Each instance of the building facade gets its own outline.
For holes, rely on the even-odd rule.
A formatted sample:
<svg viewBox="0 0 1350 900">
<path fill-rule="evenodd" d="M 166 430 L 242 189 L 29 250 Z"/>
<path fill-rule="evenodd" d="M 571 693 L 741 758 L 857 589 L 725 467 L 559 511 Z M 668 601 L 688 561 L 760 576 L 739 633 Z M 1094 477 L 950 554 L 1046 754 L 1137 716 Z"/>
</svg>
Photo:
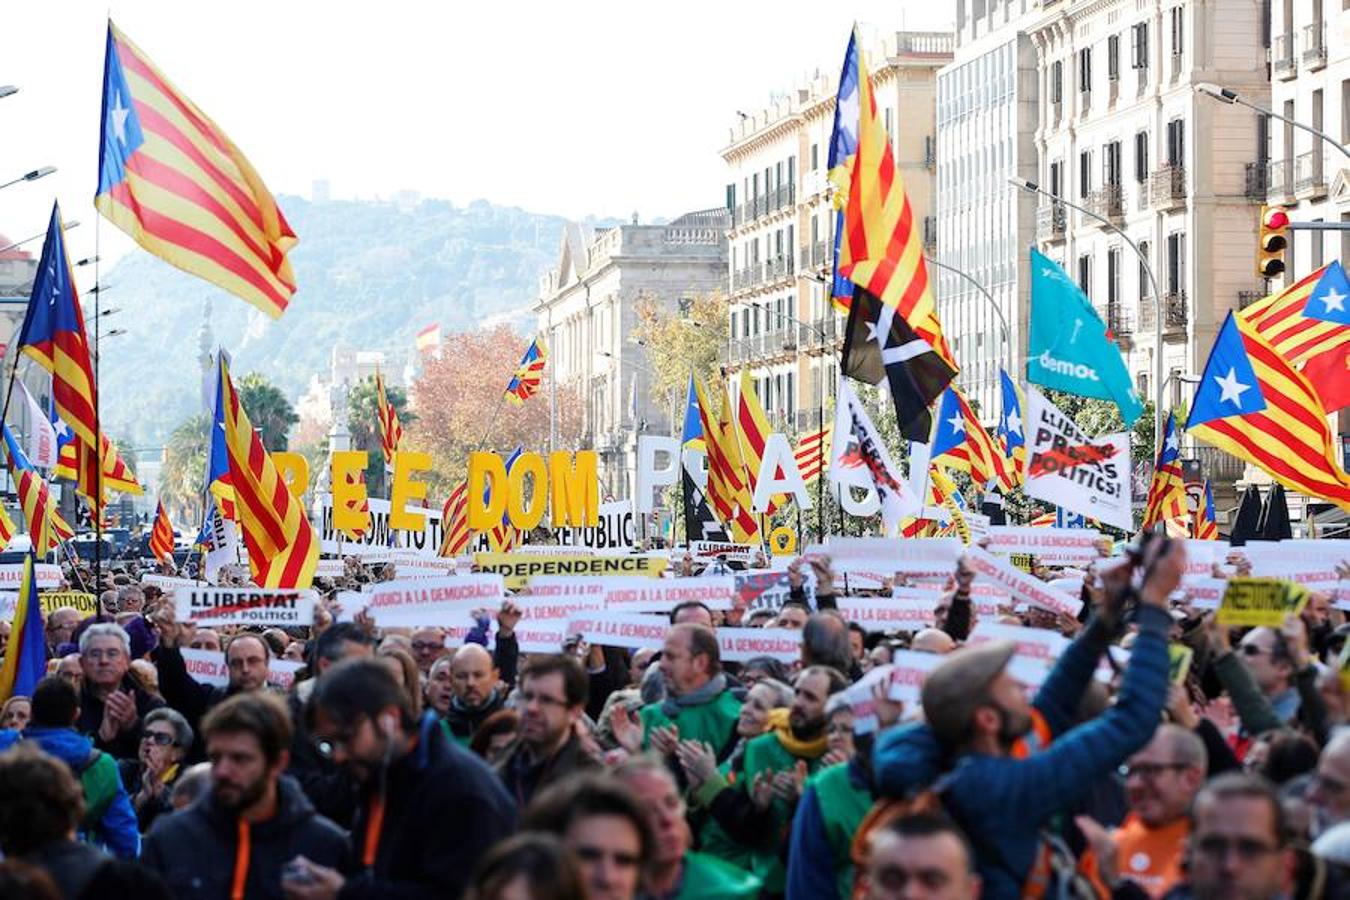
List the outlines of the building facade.
<svg viewBox="0 0 1350 900">
<path fill-rule="evenodd" d="M 579 402 L 583 409 L 583 445 L 598 451 L 602 498 L 624 499 L 633 497 L 637 433 L 676 434 L 683 420 L 675 408 L 684 398 L 652 396 L 653 374 L 646 349 L 633 339 L 639 301 L 654 301 L 669 310 L 678 310 L 682 301 L 725 289 L 729 214 L 721 208 L 685 214 L 665 225 L 628 224 L 597 230 L 575 222 L 565 225 L 557 266 L 543 276 L 533 314 L 549 353 L 544 390 L 554 392 L 557 404 Z"/>
<path fill-rule="evenodd" d="M 1168 0 L 1074 0 L 1047 4 L 1028 30 L 1039 57 L 1039 102 L 1035 133 L 1039 162 L 1036 180 L 1048 191 L 1096 213 L 1129 236 L 1140 248 L 1138 256 L 1119 235 L 1093 218 L 1048 200 L 1038 206 L 1037 245 L 1076 278 L 1118 341 L 1142 399 L 1159 398 L 1156 359 L 1163 356 L 1162 409 L 1183 407 L 1193 392 L 1186 380 L 1200 373 L 1227 312 L 1265 293 L 1253 272 L 1266 136 L 1265 118 L 1244 108 L 1220 103 L 1195 90 L 1199 82 L 1220 82 L 1261 106 L 1269 101 L 1261 0 L 1229 0 L 1223 3 Z M 1206 445 L 1190 450 L 1221 494 L 1242 475 L 1241 462 Z M 1149 268 L 1157 279 L 1158 299 L 1150 282 Z M 1155 334 L 1161 317 L 1162 345 Z"/>
<path fill-rule="evenodd" d="M 775 430 L 797 434 L 819 427 L 827 394 L 833 390 L 845 321 L 828 303 L 828 281 L 834 245 L 835 213 L 826 175 L 837 88 L 836 77 L 817 76 L 753 115 L 741 114 L 721 155 L 728 165 L 727 208 L 732 212 L 725 282 L 728 290 L 727 365 L 730 372 L 750 369 L 760 399 Z M 938 242 L 933 203 L 936 139 L 933 120 L 935 72 L 951 59 L 953 40 L 949 33 L 899 32 L 873 42 L 864 41 L 876 102 L 929 254 Z"/>
</svg>

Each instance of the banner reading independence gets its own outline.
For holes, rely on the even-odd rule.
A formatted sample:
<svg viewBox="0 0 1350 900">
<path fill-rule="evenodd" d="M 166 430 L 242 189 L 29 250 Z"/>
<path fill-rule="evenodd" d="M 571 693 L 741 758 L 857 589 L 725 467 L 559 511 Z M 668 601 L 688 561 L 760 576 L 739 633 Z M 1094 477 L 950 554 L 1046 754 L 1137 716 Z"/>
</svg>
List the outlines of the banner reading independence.
<svg viewBox="0 0 1350 900">
<path fill-rule="evenodd" d="M 294 626 L 311 626 L 317 596 L 314 591 L 278 590 L 259 588 L 195 586 L 191 588 L 179 588 L 175 593 L 175 610 L 179 623 L 193 622 L 201 626 L 234 625 Z"/>
<path fill-rule="evenodd" d="M 1121 432 L 1092 439 L 1033 386 L 1028 385 L 1026 392 L 1026 456 L 1024 490 L 1026 496 L 1044 500 L 1127 531 L 1134 530 L 1131 503 L 1129 434 Z"/>
<path fill-rule="evenodd" d="M 543 557 L 510 553 L 476 553 L 473 561 L 483 572 L 494 572 L 502 575 L 506 588 L 515 589 L 525 587 L 532 578 L 540 576 L 579 575 L 584 576 L 637 575 L 658 578 L 670 562 L 666 557 L 642 555 L 616 556 L 567 556 Z"/>
</svg>

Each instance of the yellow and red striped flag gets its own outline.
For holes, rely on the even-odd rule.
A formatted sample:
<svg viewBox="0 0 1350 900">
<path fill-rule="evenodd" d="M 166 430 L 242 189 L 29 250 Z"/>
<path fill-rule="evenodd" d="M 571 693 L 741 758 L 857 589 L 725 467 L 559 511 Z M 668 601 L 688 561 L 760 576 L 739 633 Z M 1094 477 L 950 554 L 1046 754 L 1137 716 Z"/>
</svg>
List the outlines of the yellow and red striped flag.
<svg viewBox="0 0 1350 900">
<path fill-rule="evenodd" d="M 157 505 L 157 512 L 152 527 L 149 543 L 149 547 L 153 555 L 162 563 L 167 563 L 173 561 L 174 545 L 174 529 L 161 499 Z"/>
<path fill-rule="evenodd" d="M 1311 383 L 1248 324 L 1230 312 L 1219 332 L 1198 386 L 1187 427 L 1191 434 L 1263 469 L 1286 488 L 1330 501 L 1345 510 L 1350 510 L 1350 481 L 1337 459 L 1338 449 L 1319 398 Z"/>
<path fill-rule="evenodd" d="M 0 505 L 0 551 L 4 550 L 17 532 L 17 528 L 12 519 L 2 505 Z"/>
<path fill-rule="evenodd" d="M 469 546 L 471 535 L 468 525 L 467 498 L 467 481 L 460 481 L 451 492 L 444 505 L 442 513 L 443 538 L 438 553 L 442 557 L 455 557 L 463 554 Z"/>
<path fill-rule="evenodd" d="M 794 452 L 795 460 L 804 483 L 808 485 L 814 482 L 823 472 L 825 459 L 827 458 L 832 426 L 828 423 L 824 427 L 805 434 L 800 437 Z"/>
<path fill-rule="evenodd" d="M 1317 392 L 1325 412 L 1334 412 L 1350 404 L 1350 308 L 1346 305 L 1350 296 L 1350 286 L 1340 262 L 1336 261 L 1315 271 L 1281 292 L 1269 296 L 1238 313 L 1238 318 L 1247 324 L 1307 378 Z"/>
<path fill-rule="evenodd" d="M 746 481 L 752 499 L 757 486 L 759 473 L 768 440 L 772 430 L 756 391 L 748 369 L 742 369 L 740 377 L 740 387 L 737 406 L 736 425 Z M 779 494 L 771 498 L 765 513 L 771 514 L 788 501 L 787 495 Z M 781 477 L 783 473 L 779 468 L 777 475 Z"/>
<path fill-rule="evenodd" d="M 381 440 L 381 447 L 387 468 L 393 465 L 394 455 L 400 448 L 403 432 L 396 410 L 389 402 L 381 374 L 377 368 L 375 378 L 377 393 L 377 411 Z"/>
<path fill-rule="evenodd" d="M 504 399 L 517 406 L 536 394 L 542 384 L 542 375 L 547 361 L 547 350 L 542 341 L 536 338 L 526 350 L 504 393 Z"/>
<path fill-rule="evenodd" d="M 264 182 L 241 151 L 207 115 L 171 84 L 167 77 L 120 31 L 109 21 L 105 60 L 99 182 L 95 202 L 100 213 L 152 254 L 235 295 L 275 318 L 285 312 L 297 286 L 287 253 L 298 241 Z"/>
<path fill-rule="evenodd" d="M 92 463 L 92 454 L 86 446 L 78 441 L 70 441 L 61 446 L 57 463 L 52 472 L 53 478 L 64 478 L 75 482 L 77 493 L 85 499 L 96 517 L 102 516 L 108 492 L 112 491 L 139 496 L 145 492 L 113 443 L 102 433 L 100 439 L 103 460 L 102 491 L 98 490 L 98 478 Z"/>
<path fill-rule="evenodd" d="M 1004 492 L 1011 491 L 1017 483 L 1012 464 L 975 415 L 968 401 L 953 383 L 945 391 L 940 402 L 931 449 L 932 459 L 959 471 L 967 472 L 978 487 L 982 489 L 995 478 Z"/>
<path fill-rule="evenodd" d="M 734 541 L 744 543 L 758 540 L 758 522 L 751 509 L 751 495 L 744 479 L 744 468 L 731 416 L 731 404 L 724 385 L 722 391 L 720 412 L 715 419 L 700 381 L 696 379 L 694 383 L 705 440 L 709 472 L 707 498 L 714 514 L 727 529 Z"/>
<path fill-rule="evenodd" d="M 1055 527 L 1057 522 L 1057 514 L 1054 510 L 1039 515 L 1031 519 L 1028 524 L 1032 527 Z"/>
<path fill-rule="evenodd" d="M 1194 525 L 1194 538 L 1202 540 L 1215 540 L 1219 539 L 1219 533 L 1211 483 L 1209 479 L 1205 479 L 1200 501 L 1195 514 Z"/>
<path fill-rule="evenodd" d="M 918 336 L 927 342 L 954 369 L 958 368 L 943 334 L 923 256 L 922 222 L 917 218 L 905 190 L 903 178 L 895 164 L 884 124 L 879 119 L 864 55 L 859 52 L 857 85 L 859 121 L 857 151 L 852 159 L 849 186 L 844 202 L 843 231 L 839 246 L 838 270 L 855 284 L 898 312 Z"/>
<path fill-rule="evenodd" d="M 346 509 L 361 516 L 361 524 L 356 527 L 341 529 L 342 533 L 354 541 L 360 541 L 371 523 L 371 518 L 368 493 L 363 490 L 360 494 L 359 499 L 344 499 L 344 505 Z M 344 473 L 345 482 L 349 485 L 360 484 L 364 486 L 366 482 L 365 471 L 354 473 L 349 471 Z"/>
<path fill-rule="evenodd" d="M 441 343 L 441 329 L 439 323 L 423 327 L 415 337 L 415 348 L 424 355 L 439 350 Z"/>
<path fill-rule="evenodd" d="M 1174 413 L 1169 412 L 1151 481 L 1141 528 L 1147 530 L 1160 523 L 1171 525 L 1175 519 L 1185 519 L 1188 515 L 1188 504 L 1183 475 L 1179 458 L 1179 431 L 1176 426 Z"/>
<path fill-rule="evenodd" d="M 253 581 L 262 587 L 307 588 L 311 586 L 319 555 L 319 542 L 300 499 L 292 494 L 251 423 L 229 377 L 228 366 L 222 354 L 219 360 L 219 378 L 224 424 L 224 443 L 236 510 L 242 529 Z"/>
</svg>

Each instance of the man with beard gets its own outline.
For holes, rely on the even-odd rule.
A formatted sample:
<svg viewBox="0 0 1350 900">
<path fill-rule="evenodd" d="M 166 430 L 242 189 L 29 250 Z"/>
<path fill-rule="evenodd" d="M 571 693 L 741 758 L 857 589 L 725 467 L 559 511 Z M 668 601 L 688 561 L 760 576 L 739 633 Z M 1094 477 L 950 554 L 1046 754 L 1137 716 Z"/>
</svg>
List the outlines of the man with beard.
<svg viewBox="0 0 1350 900">
<path fill-rule="evenodd" d="M 462 746 L 467 746 L 478 726 L 489 716 L 503 707 L 507 693 L 499 685 L 499 675 L 491 654 L 479 644 L 466 644 L 455 653 L 450 665 L 453 696 L 445 716 L 445 721 L 454 739 Z"/>
<path fill-rule="evenodd" d="M 799 782 L 814 770 L 828 749 L 825 708 L 829 697 L 845 689 L 849 683 L 838 670 L 823 666 L 809 666 L 797 676 L 791 708 L 769 711 L 766 732 L 746 744 L 742 773 L 735 785 L 719 790 L 720 782 L 708 782 L 713 787 L 695 794 L 695 801 L 709 809 L 713 822 L 704 829 L 704 849 L 746 869 L 762 879 L 767 893 L 782 894 L 785 888 L 786 875 L 780 850 L 790 830 Z"/>
<path fill-rule="evenodd" d="M 672 626 L 667 634 L 659 664 L 666 695 L 664 700 L 644 706 L 640 711 L 643 749 L 652 748 L 665 755 L 674 754 L 677 740 L 694 740 L 707 744 L 720 761 L 734 748 L 741 702 L 728 686 L 727 677 L 721 670 L 720 647 L 716 635 L 706 627 L 687 623 Z"/>
<path fill-rule="evenodd" d="M 281 898 L 283 871 L 298 855 L 334 868 L 343 865 L 347 856 L 346 836 L 337 826 L 317 813 L 297 783 L 283 773 L 288 763 L 292 729 L 284 702 L 264 692 L 249 692 L 226 699 L 209 711 L 202 723 L 211 770 L 211 792 L 190 807 L 160 819 L 145 840 L 141 862 L 161 875 L 176 898 Z"/>
<path fill-rule="evenodd" d="M 410 697 L 380 661 L 360 659 L 337 664 L 320 678 L 305 710 L 310 730 L 323 753 L 360 785 L 358 813 L 352 829 L 353 864 L 344 872 L 310 859 L 299 860 L 296 876 L 285 883 L 288 900 L 357 900 L 391 897 L 459 897 L 467 886 L 477 863 L 497 841 L 513 833 L 516 822 L 515 804 L 485 762 L 447 738 L 433 713 L 416 719 Z"/>
<path fill-rule="evenodd" d="M 589 682 L 586 674 L 575 659 L 560 654 L 532 657 L 521 673 L 517 706 L 521 719 L 518 737 L 497 767 L 498 774 L 522 811 L 526 808 L 537 791 L 574 772 L 595 768 L 599 765 L 587 752 L 577 734 L 577 726 L 583 714 Z"/>
<path fill-rule="evenodd" d="M 1168 596 L 1179 583 L 1186 559 L 1182 543 L 1154 539 L 1141 542 L 1122 565 L 1101 573 L 1103 596 L 1097 615 L 1065 651 L 1036 695 L 1034 707 L 1027 699 L 1025 687 L 1006 670 L 1017 648 L 1011 641 L 995 641 L 954 652 L 926 678 L 921 694 L 925 723 L 892 728 L 880 735 L 874 756 L 876 785 L 882 796 L 903 797 L 941 781 L 941 802 L 975 846 L 983 896 L 997 899 L 1023 896 L 1023 888 L 1044 889 L 1049 878 L 1037 862 L 1045 858 L 1040 833 L 1055 815 L 1070 811 L 1079 798 L 1149 741 L 1160 718 L 1168 688 Z M 1116 703 L 1096 718 L 1075 727 L 1080 702 L 1097 664 L 1120 625 L 1121 609 L 1137 595 L 1133 619 L 1138 630 Z M 1028 754 L 1013 753 L 1014 744 L 1034 729 L 1046 745 Z M 1136 568 L 1142 573 L 1138 588 L 1132 587 Z"/>
</svg>

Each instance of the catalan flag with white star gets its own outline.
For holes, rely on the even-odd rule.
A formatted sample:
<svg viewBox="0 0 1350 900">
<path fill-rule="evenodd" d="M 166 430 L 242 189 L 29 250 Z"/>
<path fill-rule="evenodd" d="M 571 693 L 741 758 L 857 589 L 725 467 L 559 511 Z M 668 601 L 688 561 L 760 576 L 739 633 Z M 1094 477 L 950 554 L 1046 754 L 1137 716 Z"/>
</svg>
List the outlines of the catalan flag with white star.
<svg viewBox="0 0 1350 900">
<path fill-rule="evenodd" d="M 1317 392 L 1301 373 L 1250 325 L 1230 313 L 1218 333 L 1197 389 L 1188 423 L 1190 434 L 1266 471 L 1286 488 L 1329 501 L 1350 512 L 1350 481 L 1337 458 L 1337 447 Z"/>
<path fill-rule="evenodd" d="M 1022 418 L 1023 400 L 1021 390 L 1010 376 L 1006 370 L 1000 369 L 1002 412 L 996 432 L 1004 454 L 1012 462 L 1011 475 L 1015 483 L 1021 483 L 1026 457 L 1024 426 Z"/>
<path fill-rule="evenodd" d="M 59 514 L 47 484 L 23 452 L 6 423 L 0 425 L 0 432 L 7 451 L 7 462 L 15 482 L 20 505 L 23 511 L 34 553 L 40 558 L 44 558 L 57 544 L 74 536 L 74 531 Z"/>
<path fill-rule="evenodd" d="M 284 314 L 297 288 L 288 254 L 298 241 L 265 183 L 242 152 L 207 115 L 175 87 L 138 47 L 109 21 L 104 71 L 99 178 L 95 204 L 100 213 L 152 254 L 243 299 L 274 319 Z"/>
<path fill-rule="evenodd" d="M 945 390 L 941 398 L 935 424 L 931 455 L 932 461 L 969 474 L 976 485 L 982 489 L 995 478 L 1003 491 L 1011 490 L 1015 483 L 1012 466 L 975 415 L 967 400 L 954 383 Z"/>
<path fill-rule="evenodd" d="M 535 339 L 527 349 L 505 392 L 505 398 L 514 405 L 518 406 L 537 393 L 540 387 L 547 356 L 545 347 L 541 340 Z"/>
<path fill-rule="evenodd" d="M 1238 313 L 1238 318 L 1247 323 L 1308 379 L 1328 414 L 1350 404 L 1350 282 L 1340 261 L 1334 261 L 1280 292 L 1267 297 Z"/>
<path fill-rule="evenodd" d="M 1174 413 L 1169 412 L 1164 429 L 1162 442 L 1156 459 L 1141 528 L 1147 530 L 1160 523 L 1166 524 L 1178 519 L 1184 519 L 1188 513 L 1187 497 L 1179 455 L 1180 434 L 1176 424 Z"/>
</svg>

